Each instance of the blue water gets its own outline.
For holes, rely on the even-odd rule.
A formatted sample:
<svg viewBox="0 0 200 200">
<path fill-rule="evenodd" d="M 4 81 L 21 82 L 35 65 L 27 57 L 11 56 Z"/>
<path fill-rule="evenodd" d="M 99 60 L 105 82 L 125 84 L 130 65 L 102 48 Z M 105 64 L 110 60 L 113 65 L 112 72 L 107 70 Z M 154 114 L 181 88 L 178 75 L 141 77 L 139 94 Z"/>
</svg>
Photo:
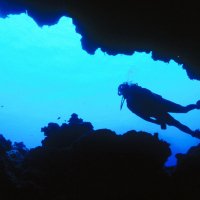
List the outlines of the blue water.
<svg viewBox="0 0 200 200">
<path fill-rule="evenodd" d="M 122 55 L 112 56 L 105 54 L 98 49 L 93 57 L 82 50 L 80 41 L 81 36 L 75 32 L 75 28 L 70 18 L 62 17 L 57 25 L 38 27 L 36 23 L 26 14 L 19 15 L 11 15 L 5 19 L 0 19 L 0 53 L 1 57 L 0 74 L 0 107 L 0 128 L 0 132 L 8 139 L 15 141 L 23 141 L 28 148 L 40 145 L 43 138 L 40 128 L 45 126 L 49 122 L 56 122 L 60 124 L 69 119 L 70 115 L 75 112 L 86 121 L 91 121 L 95 129 L 102 128 L 108 128 L 115 131 L 120 134 L 132 129 L 139 130 L 143 130 L 152 133 L 158 132 L 160 138 L 170 143 L 174 155 L 177 153 L 185 153 L 190 147 L 199 143 L 199 140 L 195 139 L 173 127 L 170 127 L 166 130 L 161 130 L 159 126 L 147 122 L 139 118 L 128 110 L 125 105 L 120 112 L 120 98 L 117 94 L 118 85 L 126 81 L 131 81 L 149 89 L 161 95 L 166 98 L 183 105 L 194 103 L 200 99 L 200 83 L 194 80 L 190 80 L 180 64 L 179 65 L 172 60 L 168 63 L 157 61 L 153 61 L 150 54 L 140 53 L 136 53 L 131 56 Z M 200 128 L 198 118 L 200 111 L 196 110 L 186 114 L 173 114 L 174 117 L 187 125 L 192 129 L 196 129 Z M 172 165 L 176 162 L 173 155 L 169 160 L 167 164 Z M 62 119 L 57 120 L 58 116 Z"/>
</svg>

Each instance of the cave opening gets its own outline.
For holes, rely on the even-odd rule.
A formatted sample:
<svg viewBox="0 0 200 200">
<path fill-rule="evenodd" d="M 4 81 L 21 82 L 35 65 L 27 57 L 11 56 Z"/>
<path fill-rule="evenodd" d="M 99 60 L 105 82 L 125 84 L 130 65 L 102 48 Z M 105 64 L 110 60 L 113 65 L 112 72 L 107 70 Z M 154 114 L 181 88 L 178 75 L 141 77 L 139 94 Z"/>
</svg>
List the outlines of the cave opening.
<svg viewBox="0 0 200 200">
<path fill-rule="evenodd" d="M 4 19 L 0 19 L 0 41 L 1 69 L 0 78 L 1 94 L 0 103 L 2 106 L 0 110 L 0 132 L 13 141 L 23 141 L 29 148 L 39 145 L 43 137 L 39 129 L 51 121 L 61 124 L 65 122 L 73 112 L 78 113 L 81 118 L 92 123 L 95 129 L 104 128 L 108 128 L 114 131 L 118 134 L 122 134 L 133 129 L 138 131 L 143 130 L 152 133 L 159 133 L 159 137 L 170 143 L 173 154 L 169 160 L 168 165 L 175 164 L 175 153 L 184 153 L 192 146 L 198 144 L 199 140 L 191 137 L 172 127 L 168 127 L 167 130 L 161 130 L 160 127 L 149 123 L 141 119 L 134 115 L 126 108 L 120 111 L 120 98 L 117 94 L 118 85 L 127 81 L 138 84 L 155 92 L 166 98 L 183 105 L 194 103 L 200 99 L 199 89 L 200 85 L 198 81 L 190 80 L 180 64 L 179 65 L 172 60 L 168 63 L 152 60 L 151 54 L 141 53 L 135 53 L 130 56 L 120 54 L 115 56 L 110 56 L 98 49 L 94 55 L 90 55 L 81 49 L 81 36 L 75 32 L 75 28 L 70 18 L 62 17 L 56 25 L 39 27 L 27 14 L 22 14 L 18 15 L 10 15 Z M 194 129 L 198 129 L 198 111 L 192 111 L 186 115 L 182 114 L 173 115 L 179 120 Z"/>
</svg>

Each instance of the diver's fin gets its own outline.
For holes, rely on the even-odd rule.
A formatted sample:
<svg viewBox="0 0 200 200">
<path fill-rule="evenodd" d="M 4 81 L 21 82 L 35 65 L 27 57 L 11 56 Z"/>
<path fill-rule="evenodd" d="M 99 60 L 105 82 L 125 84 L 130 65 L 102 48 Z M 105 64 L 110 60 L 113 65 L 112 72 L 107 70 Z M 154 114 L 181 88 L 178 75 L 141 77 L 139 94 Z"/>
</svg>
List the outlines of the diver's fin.
<svg viewBox="0 0 200 200">
<path fill-rule="evenodd" d="M 200 110 L 200 100 L 198 100 L 196 104 L 198 110 L 199 108 Z"/>
</svg>

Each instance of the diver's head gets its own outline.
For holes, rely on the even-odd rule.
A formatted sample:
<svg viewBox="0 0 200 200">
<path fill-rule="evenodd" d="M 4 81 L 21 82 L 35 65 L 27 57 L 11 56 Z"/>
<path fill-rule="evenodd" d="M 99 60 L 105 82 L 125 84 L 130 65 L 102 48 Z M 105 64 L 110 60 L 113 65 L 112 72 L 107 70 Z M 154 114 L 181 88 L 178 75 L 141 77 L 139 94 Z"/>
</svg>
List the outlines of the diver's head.
<svg viewBox="0 0 200 200">
<path fill-rule="evenodd" d="M 118 90 L 118 95 L 120 96 L 124 96 L 122 97 L 126 98 L 128 93 L 129 93 L 130 85 L 126 82 L 124 83 L 119 85 Z"/>
<path fill-rule="evenodd" d="M 120 109 L 122 109 L 125 99 L 126 99 L 129 92 L 130 86 L 126 81 L 125 83 L 124 83 L 120 85 L 119 84 L 118 91 L 118 95 L 121 96 L 122 96 L 121 105 L 120 104 Z"/>
</svg>

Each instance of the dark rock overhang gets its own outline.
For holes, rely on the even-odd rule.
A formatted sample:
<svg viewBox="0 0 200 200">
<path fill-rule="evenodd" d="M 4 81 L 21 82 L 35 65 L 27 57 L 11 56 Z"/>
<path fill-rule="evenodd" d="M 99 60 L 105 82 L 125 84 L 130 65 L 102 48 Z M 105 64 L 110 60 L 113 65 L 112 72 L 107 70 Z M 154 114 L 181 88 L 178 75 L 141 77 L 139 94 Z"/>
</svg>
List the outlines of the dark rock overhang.
<svg viewBox="0 0 200 200">
<path fill-rule="evenodd" d="M 76 27 L 76 31 L 82 35 L 81 41 L 83 49 L 93 55 L 98 47 L 103 51 L 111 55 L 121 54 L 132 55 L 135 51 L 140 52 L 152 52 L 153 59 L 168 62 L 172 59 L 183 66 L 187 71 L 190 78 L 200 80 L 200 30 L 199 26 L 200 16 L 200 7 L 197 1 L 192 0 L 188 1 L 182 0 L 121 0 L 92 0 L 29 0 L 0 0 L 0 9 L 1 17 L 5 17 L 9 14 L 16 14 L 26 12 L 37 22 L 39 26 L 46 25 L 53 25 L 63 16 L 71 16 Z"/>
</svg>

